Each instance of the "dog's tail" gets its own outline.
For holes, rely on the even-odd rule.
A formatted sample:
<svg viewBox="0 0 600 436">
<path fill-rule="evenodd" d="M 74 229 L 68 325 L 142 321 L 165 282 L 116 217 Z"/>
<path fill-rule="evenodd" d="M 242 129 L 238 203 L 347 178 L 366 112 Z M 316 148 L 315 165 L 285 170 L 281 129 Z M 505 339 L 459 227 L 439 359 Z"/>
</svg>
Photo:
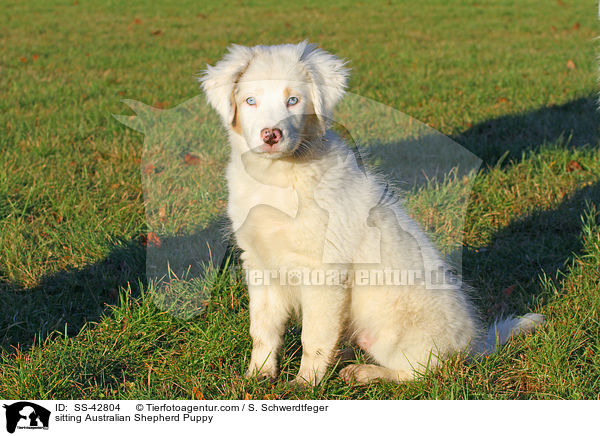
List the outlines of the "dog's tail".
<svg viewBox="0 0 600 436">
<path fill-rule="evenodd" d="M 510 317 L 498 320 L 491 325 L 483 342 L 483 348 L 480 352 L 487 355 L 491 354 L 496 351 L 498 347 L 506 343 L 511 338 L 517 335 L 531 333 L 545 321 L 543 315 L 535 313 L 529 313 L 521 317 Z"/>
</svg>

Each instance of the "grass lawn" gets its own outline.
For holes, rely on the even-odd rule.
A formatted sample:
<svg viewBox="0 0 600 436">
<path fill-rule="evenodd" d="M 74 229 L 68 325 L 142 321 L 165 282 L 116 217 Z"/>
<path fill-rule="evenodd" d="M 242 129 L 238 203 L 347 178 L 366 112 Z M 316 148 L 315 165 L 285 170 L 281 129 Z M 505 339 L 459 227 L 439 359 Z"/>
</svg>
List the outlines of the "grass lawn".
<svg viewBox="0 0 600 436">
<path fill-rule="evenodd" d="M 600 399 L 600 120 L 596 106 L 598 35 L 597 2 L 590 0 L 459 0 L 448 6 L 446 1 L 330 2 L 280 3 L 255 0 L 224 7 L 222 2 L 182 2 L 160 5 L 146 0 L 99 2 L 68 0 L 35 2 L 4 1 L 0 22 L 0 366 L 0 398 L 63 399 L 245 399 L 436 399 Z M 479 172 L 468 177 L 471 188 L 464 227 L 457 230 L 434 205 L 450 201 L 464 184 L 461 178 L 432 183 L 411 191 L 410 203 L 416 217 L 441 240 L 461 240 L 463 273 L 474 287 L 476 303 L 487 323 L 502 313 L 543 312 L 548 322 L 534 335 L 516 338 L 491 358 L 469 362 L 455 358 L 413 383 L 360 386 L 343 384 L 334 367 L 323 384 L 303 391 L 285 383 L 299 367 L 299 330 L 291 325 L 285 339 L 281 377 L 275 382 L 243 379 L 250 355 L 247 292 L 239 272 L 214 274 L 201 282 L 185 279 L 182 285 L 211 293 L 204 310 L 190 318 L 175 317 L 152 297 L 154 285 L 147 280 L 146 251 L 154 234 L 174 246 L 195 241 L 189 237 L 214 225 L 225 204 L 222 172 L 227 156 L 226 144 L 213 141 L 213 147 L 199 151 L 190 143 L 175 151 L 149 148 L 147 136 L 123 125 L 111 114 L 134 114 L 120 100 L 135 99 L 164 110 L 203 100 L 193 75 L 220 58 L 230 42 L 248 45 L 299 42 L 305 38 L 350 61 L 352 73 L 349 90 L 414 117 L 450 137 L 484 160 Z M 203 103 L 197 106 L 200 130 L 214 139 L 223 133 L 213 127 L 216 116 Z M 177 196 L 166 188 L 178 164 L 184 181 Z"/>
</svg>

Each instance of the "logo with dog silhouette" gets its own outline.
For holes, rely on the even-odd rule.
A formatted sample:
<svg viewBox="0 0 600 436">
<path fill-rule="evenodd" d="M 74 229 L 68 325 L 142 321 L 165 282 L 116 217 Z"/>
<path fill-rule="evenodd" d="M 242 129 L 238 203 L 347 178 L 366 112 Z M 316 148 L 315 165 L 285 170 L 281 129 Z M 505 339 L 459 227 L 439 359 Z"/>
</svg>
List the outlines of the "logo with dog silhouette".
<svg viewBox="0 0 600 436">
<path fill-rule="evenodd" d="M 31 402 L 22 401 L 8 405 L 4 405 L 6 416 L 6 428 L 9 433 L 14 433 L 16 429 L 48 429 L 51 412 L 43 407 Z"/>
</svg>

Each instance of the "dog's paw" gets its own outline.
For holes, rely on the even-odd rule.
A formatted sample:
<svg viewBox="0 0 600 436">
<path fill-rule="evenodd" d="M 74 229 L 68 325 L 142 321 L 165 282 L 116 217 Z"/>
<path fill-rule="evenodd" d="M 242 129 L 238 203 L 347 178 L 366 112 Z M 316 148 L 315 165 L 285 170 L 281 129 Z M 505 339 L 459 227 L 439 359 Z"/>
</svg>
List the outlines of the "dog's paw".
<svg viewBox="0 0 600 436">
<path fill-rule="evenodd" d="M 364 364 L 350 364 L 342 369 L 340 372 L 340 377 L 346 382 L 354 382 L 360 384 L 366 384 L 378 379 L 389 379 L 389 374 L 390 370 L 376 365 Z"/>
<path fill-rule="evenodd" d="M 414 380 L 414 374 L 404 370 L 394 370 L 371 364 L 352 364 L 343 368 L 340 372 L 340 377 L 346 382 L 354 382 L 360 384 L 366 384 L 376 380 L 384 380 L 399 383 Z"/>
<path fill-rule="evenodd" d="M 302 389 L 312 386 L 312 384 L 308 381 L 301 377 L 297 376 L 297 377 L 290 381 L 289 383 L 291 387 L 296 387 Z"/>
<path fill-rule="evenodd" d="M 249 369 L 245 372 L 245 378 L 249 378 L 268 379 L 273 380 L 277 378 L 277 372 L 276 368 L 270 367 L 258 367 L 254 365 L 250 365 Z"/>
<path fill-rule="evenodd" d="M 343 368 L 340 372 L 340 377 L 343 381 L 348 382 L 356 382 L 362 384 L 370 382 L 373 378 L 370 369 L 367 367 L 370 365 L 354 364 L 350 364 Z"/>
<path fill-rule="evenodd" d="M 317 376 L 314 372 L 304 371 L 300 370 L 295 379 L 290 382 L 291 385 L 305 388 L 306 387 L 314 386 L 318 385 L 322 378 Z"/>
</svg>

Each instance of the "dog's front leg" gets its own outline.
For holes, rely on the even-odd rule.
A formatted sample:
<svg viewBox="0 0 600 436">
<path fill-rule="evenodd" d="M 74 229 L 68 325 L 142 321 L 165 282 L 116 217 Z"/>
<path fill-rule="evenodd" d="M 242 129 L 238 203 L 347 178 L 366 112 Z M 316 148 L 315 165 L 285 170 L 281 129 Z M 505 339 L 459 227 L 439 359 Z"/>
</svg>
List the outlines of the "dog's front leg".
<svg viewBox="0 0 600 436">
<path fill-rule="evenodd" d="M 315 385 L 321 381 L 331 363 L 336 355 L 337 347 L 344 325 L 347 314 L 347 306 L 348 292 L 341 287 L 323 287 L 309 286 L 301 289 L 302 323 L 302 343 L 303 351 L 300 368 L 294 383 L 304 385 L 308 384 Z"/>
<path fill-rule="evenodd" d="M 279 287 L 273 286 L 249 286 L 250 335 L 253 341 L 253 346 L 250 364 L 246 376 L 248 377 L 257 376 L 273 378 L 277 377 L 278 370 L 277 359 L 282 343 L 286 323 L 289 316 L 289 311 Z"/>
</svg>

